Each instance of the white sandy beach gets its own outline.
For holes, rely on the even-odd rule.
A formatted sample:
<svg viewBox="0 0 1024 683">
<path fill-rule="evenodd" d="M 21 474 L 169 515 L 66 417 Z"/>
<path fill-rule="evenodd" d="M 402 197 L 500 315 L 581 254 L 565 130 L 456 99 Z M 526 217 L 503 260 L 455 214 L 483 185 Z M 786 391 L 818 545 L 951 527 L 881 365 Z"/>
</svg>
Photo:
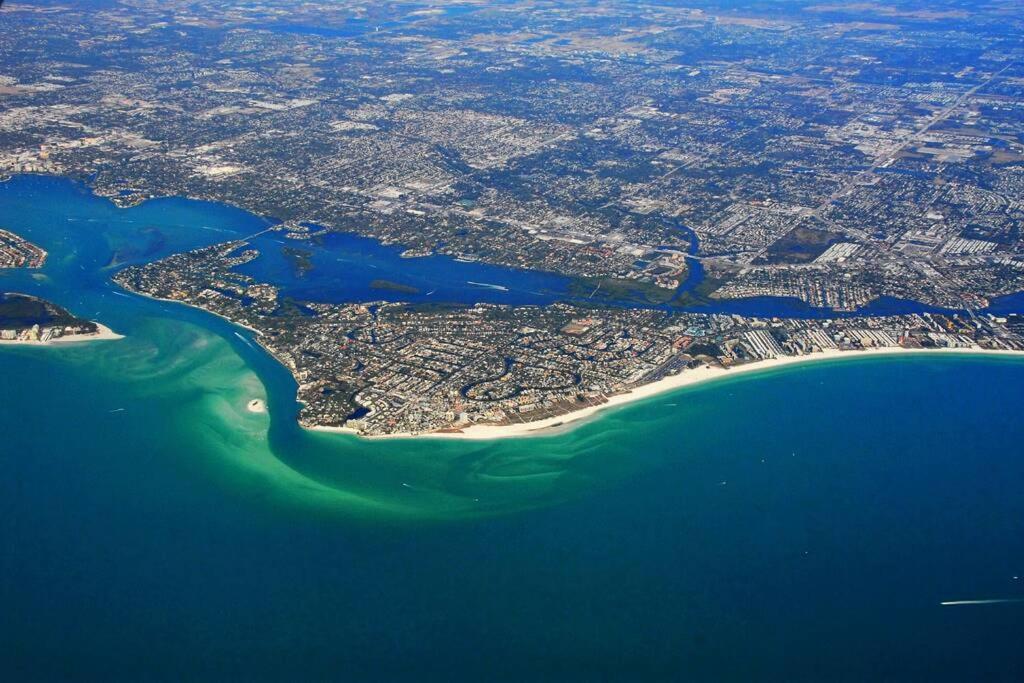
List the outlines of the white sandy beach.
<svg viewBox="0 0 1024 683">
<path fill-rule="evenodd" d="M 549 436 L 578 426 L 588 419 L 603 411 L 674 390 L 701 383 L 738 376 L 746 373 L 767 371 L 786 366 L 812 362 L 846 360 L 876 356 L 899 355 L 962 354 L 1024 357 L 1024 351 L 992 350 L 978 348 L 906 349 L 899 346 L 849 351 L 830 350 L 799 356 L 787 356 L 744 364 L 727 369 L 715 366 L 706 366 L 688 370 L 610 397 L 602 404 L 535 421 L 505 425 L 476 424 L 465 427 L 459 431 L 426 433 L 422 434 L 362 435 L 355 430 L 345 427 L 310 427 L 315 431 L 342 433 L 373 439 L 404 438 L 431 438 L 484 440 L 514 437 Z"/>
<path fill-rule="evenodd" d="M 106 341 L 124 339 L 123 335 L 118 334 L 114 332 L 108 327 L 99 323 L 93 323 L 97 325 L 97 332 L 94 334 L 88 334 L 70 335 L 44 341 L 12 340 L 0 340 L 0 345 L 37 346 L 52 346 L 76 343 L 98 341 Z"/>
</svg>

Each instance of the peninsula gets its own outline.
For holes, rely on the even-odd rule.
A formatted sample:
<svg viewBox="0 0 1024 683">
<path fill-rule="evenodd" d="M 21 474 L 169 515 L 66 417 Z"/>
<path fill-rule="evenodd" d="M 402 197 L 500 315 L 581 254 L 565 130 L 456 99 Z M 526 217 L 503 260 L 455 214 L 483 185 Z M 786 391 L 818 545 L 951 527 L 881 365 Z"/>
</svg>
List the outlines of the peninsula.
<svg viewBox="0 0 1024 683">
<path fill-rule="evenodd" d="M 859 351 L 989 350 L 1011 352 L 1024 350 L 1024 315 L 918 314 L 873 317 L 859 316 L 812 319 L 761 318 L 637 308 L 590 308 L 564 302 L 548 306 L 460 305 L 424 305 L 384 302 L 331 304 L 282 298 L 278 288 L 237 270 L 260 256 L 259 251 L 241 239 L 175 255 L 147 265 L 125 268 L 114 279 L 131 292 L 199 307 L 254 331 L 258 343 L 291 371 L 297 382 L 301 424 L 308 428 L 341 430 L 368 436 L 442 434 L 490 437 L 524 433 L 587 416 L 600 408 L 721 374 L 735 368 L 762 367 L 809 358 L 831 358 Z M 505 429 L 483 429 L 484 424 Z"/>
</svg>

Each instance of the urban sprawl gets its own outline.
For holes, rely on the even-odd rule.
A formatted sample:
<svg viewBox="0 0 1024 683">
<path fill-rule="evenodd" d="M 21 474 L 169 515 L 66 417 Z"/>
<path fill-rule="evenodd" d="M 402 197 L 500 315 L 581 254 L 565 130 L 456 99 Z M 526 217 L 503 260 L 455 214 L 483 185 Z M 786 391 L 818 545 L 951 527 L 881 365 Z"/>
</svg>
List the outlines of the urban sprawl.
<svg viewBox="0 0 1024 683">
<path fill-rule="evenodd" d="M 296 302 L 280 296 L 277 284 L 252 280 L 232 269 L 260 255 L 244 242 L 227 243 L 124 270 L 116 279 L 129 290 L 195 305 L 257 330 L 257 340 L 295 374 L 305 425 L 350 427 L 368 434 L 418 433 L 482 422 L 499 424 L 557 415 L 700 364 L 732 365 L 775 356 L 878 346 L 1021 348 L 1019 318 L 985 311 L 995 300 L 1024 290 L 1024 13 L 1018 1 L 900 0 L 848 4 L 546 0 L 364 3 L 346 0 L 304 3 L 125 0 L 95 5 L 41 1 L 5 4 L 0 42 L 0 174 L 39 173 L 75 177 L 123 207 L 157 196 L 183 196 L 228 203 L 271 219 L 298 245 L 333 232 L 356 233 L 404 248 L 408 257 L 436 255 L 570 276 L 573 297 L 548 307 Z M 749 297 L 786 297 L 823 310 L 856 312 L 885 297 L 958 313 L 796 320 L 692 312 Z M 0 233 L 0 264 L 34 261 L 7 232 Z"/>
</svg>

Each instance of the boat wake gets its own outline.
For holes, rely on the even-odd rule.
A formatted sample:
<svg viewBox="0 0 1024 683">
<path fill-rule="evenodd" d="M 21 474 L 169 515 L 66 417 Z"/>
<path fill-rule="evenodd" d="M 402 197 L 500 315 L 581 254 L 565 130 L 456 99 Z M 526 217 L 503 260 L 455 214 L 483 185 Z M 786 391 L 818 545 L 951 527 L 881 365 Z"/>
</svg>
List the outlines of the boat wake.
<svg viewBox="0 0 1024 683">
<path fill-rule="evenodd" d="M 467 284 L 472 285 L 483 288 L 491 289 L 499 291 L 509 291 L 508 287 L 505 286 L 487 283 L 483 283 L 471 281 L 467 281 Z"/>
<path fill-rule="evenodd" d="M 944 601 L 939 604 L 942 606 L 954 606 L 977 605 L 1007 604 L 1010 603 L 1024 603 L 1024 598 L 997 598 L 993 599 L 958 600 L 952 601 Z"/>
</svg>

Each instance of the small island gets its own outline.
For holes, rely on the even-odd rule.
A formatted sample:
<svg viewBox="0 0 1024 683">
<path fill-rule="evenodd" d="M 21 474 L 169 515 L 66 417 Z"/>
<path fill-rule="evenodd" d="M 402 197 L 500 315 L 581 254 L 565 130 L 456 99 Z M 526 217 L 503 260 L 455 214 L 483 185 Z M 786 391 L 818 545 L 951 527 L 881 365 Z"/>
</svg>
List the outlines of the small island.
<svg viewBox="0 0 1024 683">
<path fill-rule="evenodd" d="M 392 292 L 400 294 L 414 295 L 418 295 L 420 292 L 419 288 L 412 286 L 384 279 L 374 279 L 369 285 L 372 290 Z"/>
<path fill-rule="evenodd" d="M 77 318 L 66 310 L 52 303 L 36 297 L 15 293 L 0 293 L 0 345 L 47 345 L 73 342 L 120 339 L 122 337 L 100 323 Z"/>
</svg>

